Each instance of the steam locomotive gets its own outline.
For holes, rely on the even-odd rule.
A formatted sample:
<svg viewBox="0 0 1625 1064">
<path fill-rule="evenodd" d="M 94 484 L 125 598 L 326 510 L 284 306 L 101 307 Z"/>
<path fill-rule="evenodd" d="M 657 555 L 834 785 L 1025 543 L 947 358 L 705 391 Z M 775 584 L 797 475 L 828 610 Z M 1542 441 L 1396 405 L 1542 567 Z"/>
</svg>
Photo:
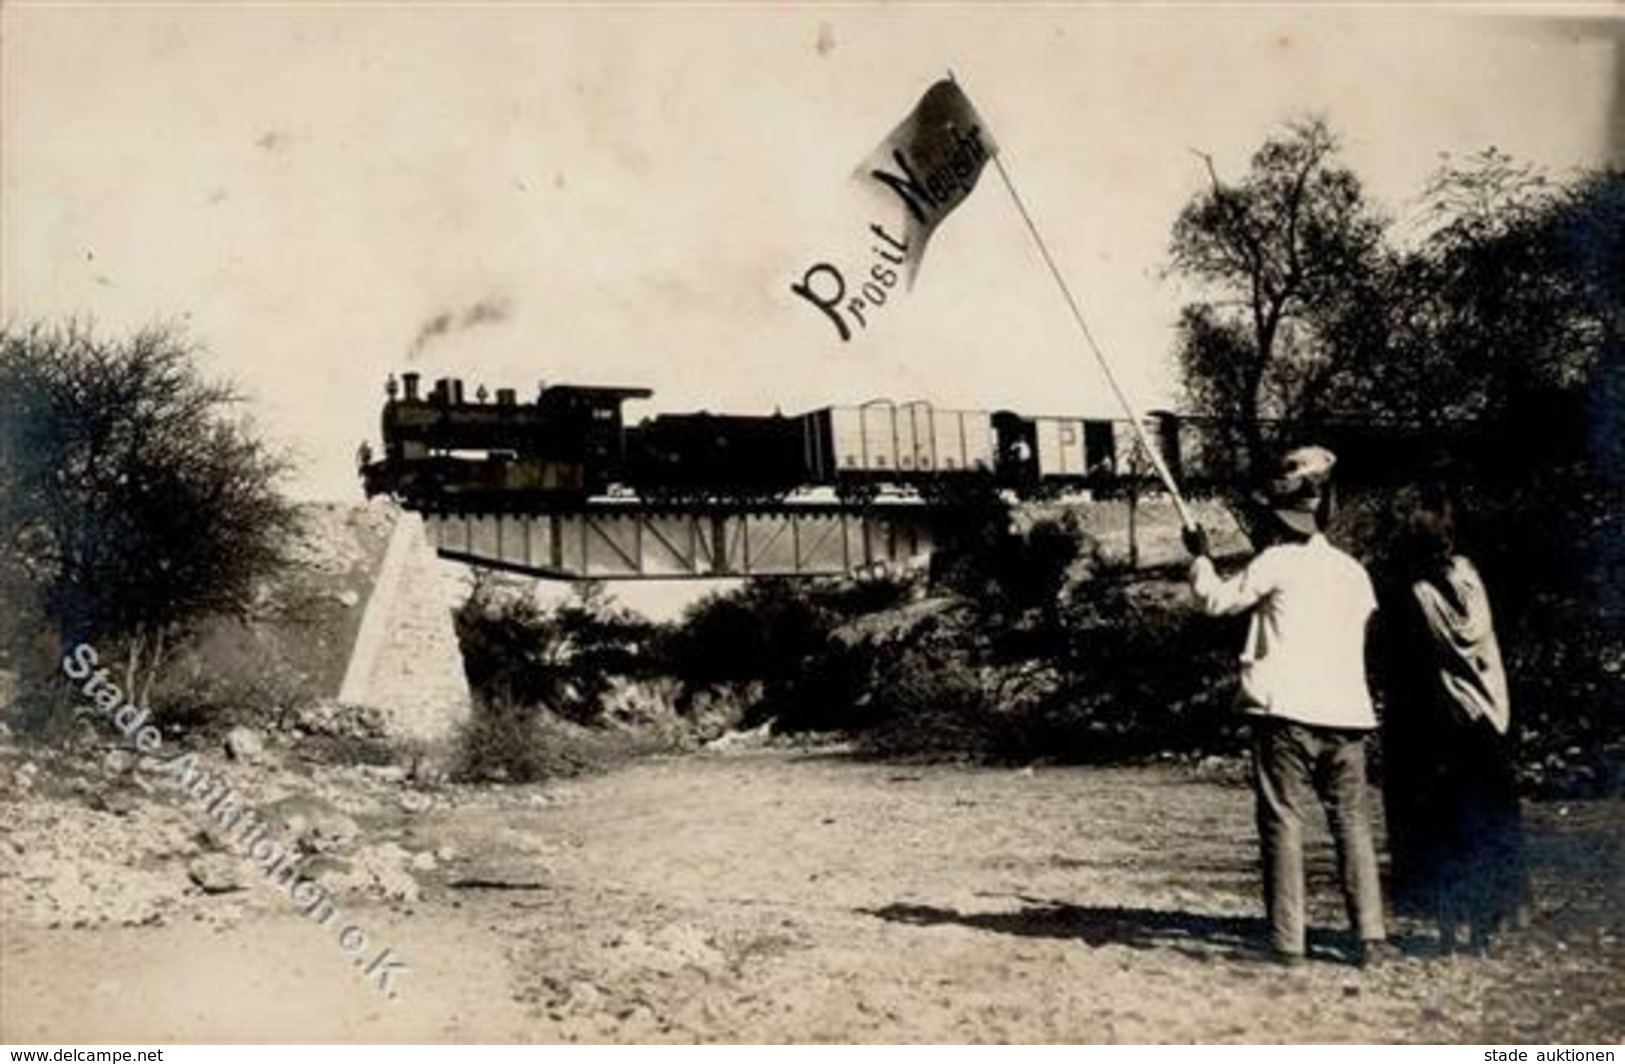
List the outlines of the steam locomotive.
<svg viewBox="0 0 1625 1064">
<path fill-rule="evenodd" d="M 765 502 L 812 488 L 832 488 L 841 499 L 866 499 L 889 489 L 931 494 L 978 479 L 1027 497 L 1083 487 L 1105 488 L 1151 476 L 1128 421 L 1026 416 L 1007 411 L 944 409 L 922 402 L 828 406 L 793 415 L 747 416 L 704 412 L 658 415 L 626 425 L 623 404 L 653 395 L 648 388 L 544 385 L 533 402 L 520 402 L 514 389 L 499 388 L 489 402 L 483 386 L 470 403 L 461 380 L 443 377 L 422 395 L 420 375 L 406 372 L 398 385 L 391 376 L 382 417 L 383 456 L 375 458 L 364 444 L 360 470 L 367 495 L 389 494 L 416 508 L 542 509 L 578 505 L 589 497 L 622 494 L 655 500 Z M 1149 415 L 1143 429 L 1172 472 L 1189 476 L 1199 449 L 1190 425 L 1171 413 Z"/>
</svg>

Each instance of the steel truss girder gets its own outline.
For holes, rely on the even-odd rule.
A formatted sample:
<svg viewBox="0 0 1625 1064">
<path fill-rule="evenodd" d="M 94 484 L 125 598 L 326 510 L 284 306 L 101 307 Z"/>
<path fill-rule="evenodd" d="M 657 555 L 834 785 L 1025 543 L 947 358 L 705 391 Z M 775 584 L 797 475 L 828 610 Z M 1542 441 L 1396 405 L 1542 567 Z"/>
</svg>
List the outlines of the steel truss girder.
<svg viewBox="0 0 1625 1064">
<path fill-rule="evenodd" d="M 687 579 L 699 577 L 809 576 L 897 570 L 918 562 L 932 547 L 926 507 L 906 504 L 847 507 L 839 505 L 790 505 L 744 510 L 716 507 L 684 508 L 588 503 L 583 509 L 533 513 L 432 513 L 423 515 L 429 542 L 446 559 L 558 579 Z"/>
</svg>

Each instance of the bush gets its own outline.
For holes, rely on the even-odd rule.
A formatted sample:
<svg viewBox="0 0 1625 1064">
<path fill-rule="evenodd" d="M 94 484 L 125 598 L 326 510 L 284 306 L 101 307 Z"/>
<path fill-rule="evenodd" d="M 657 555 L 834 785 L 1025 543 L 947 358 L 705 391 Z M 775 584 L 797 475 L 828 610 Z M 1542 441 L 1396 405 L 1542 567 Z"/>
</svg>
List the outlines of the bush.
<svg viewBox="0 0 1625 1064">
<path fill-rule="evenodd" d="M 536 602 L 530 585 L 480 574 L 469 597 L 456 613 L 455 622 L 468 679 L 477 700 L 494 705 L 544 707 L 564 719 L 582 724 L 599 723 L 606 709 L 606 698 L 618 679 L 650 676 L 657 668 L 648 651 L 659 633 L 653 624 L 612 603 L 598 584 L 578 584 L 573 600 L 548 610 Z"/>
<path fill-rule="evenodd" d="M 967 755 L 1002 760 L 1092 761 L 1171 750 L 1206 751 L 1233 746 L 1234 646 L 1240 635 L 1237 622 L 1218 622 L 1196 615 L 1177 580 L 1102 574 L 1096 545 L 1068 518 L 1035 521 L 1024 535 L 1004 535 L 948 560 L 939 575 L 959 593 L 835 628 L 820 646 L 807 653 L 765 699 L 782 731 L 835 730 L 857 733 L 862 748 L 877 754 Z"/>
<path fill-rule="evenodd" d="M 961 600 L 927 599 L 900 609 L 855 617 L 832 629 L 790 677 L 764 692 L 758 716 L 774 718 L 776 730 L 787 732 L 863 732 L 885 724 L 897 714 L 893 696 L 898 687 L 896 679 L 887 675 L 902 654 L 927 647 L 960 653 L 975 640 L 973 613 Z"/>
<path fill-rule="evenodd" d="M 976 666 L 960 651 L 939 641 L 908 644 L 878 661 L 869 685 L 871 725 L 859 739 L 860 748 L 879 755 L 938 756 L 958 754 L 986 754 L 997 745 L 998 709 L 990 700 Z"/>
<path fill-rule="evenodd" d="M 1212 752 L 1234 748 L 1236 741 L 1236 649 L 1242 638 L 1243 619 L 1218 620 L 1201 615 L 1189 600 L 1182 581 L 1165 579 L 1128 582 L 1101 580 L 1069 603 L 1062 621 L 1067 647 L 1056 663 L 1064 679 L 1054 696 L 1036 707 L 1015 738 L 1020 745 L 1011 752 L 1028 757 L 1046 756 L 1069 761 L 1095 761 L 1168 752 Z"/>
<path fill-rule="evenodd" d="M 1522 488 L 1468 491 L 1464 509 L 1471 521 L 1463 548 L 1478 561 L 1488 588 L 1507 667 L 1525 778 L 1537 791 L 1566 794 L 1618 794 L 1625 783 L 1625 490 L 1584 477 L 1553 472 Z"/>
<path fill-rule="evenodd" d="M 898 607 L 913 595 L 913 583 L 904 579 L 810 581 L 762 578 L 725 593 L 709 596 L 691 607 L 665 641 L 659 657 L 681 685 L 684 709 L 715 700 L 746 702 L 742 722 L 751 727 L 772 718 L 779 729 L 792 731 L 852 728 L 857 662 L 832 644 L 832 636 L 842 625 Z"/>
<path fill-rule="evenodd" d="M 795 678 L 805 658 L 820 649 L 838 621 L 838 615 L 810 592 L 811 585 L 786 579 L 754 579 L 734 590 L 708 596 L 689 608 L 665 645 L 665 656 L 676 678 L 690 690 L 734 686 L 757 680 L 771 689 Z"/>
<path fill-rule="evenodd" d="M 462 782 L 530 783 L 576 776 L 602 770 L 627 758 L 681 749 L 688 741 L 687 735 L 668 728 L 621 729 L 582 725 L 560 717 L 543 708 L 477 701 L 473 713 L 460 725 L 454 738 L 451 775 Z"/>
<path fill-rule="evenodd" d="M 301 707 L 314 701 L 316 696 L 306 679 L 272 657 L 266 657 L 264 670 L 256 674 L 204 672 L 191 672 L 180 667 L 168 669 L 152 690 L 150 698 L 153 723 L 170 730 L 197 731 L 219 734 L 240 723 L 259 728 L 279 726 Z"/>
<path fill-rule="evenodd" d="M 467 782 L 531 783 L 557 777 L 577 775 L 593 763 L 578 751 L 558 741 L 557 729 L 548 729 L 539 710 L 502 701 L 495 702 L 479 701 L 473 712 L 459 727 L 454 742 L 453 778 Z"/>
<path fill-rule="evenodd" d="M 994 623 L 1020 624 L 1029 613 L 1040 613 L 1045 623 L 1053 624 L 1056 604 L 1071 569 L 1080 558 L 1099 559 L 1098 546 L 1085 534 L 1071 513 L 1059 518 L 1040 518 L 1022 532 L 1015 531 L 1011 506 L 988 484 L 967 487 L 944 502 L 942 528 L 932 558 L 932 585 L 977 604 Z"/>
<path fill-rule="evenodd" d="M 866 732 L 858 738 L 863 750 L 887 756 L 960 754 L 998 762 L 1103 762 L 1170 752 L 1209 753 L 1236 749 L 1234 645 L 1240 635 L 1235 625 L 1198 616 L 1171 581 L 1097 581 L 1078 589 L 1061 612 L 1056 629 L 1019 632 L 990 629 L 979 612 L 967 606 L 943 609 L 932 624 L 915 625 L 895 640 L 863 649 L 869 669 L 854 686 L 862 690 L 854 702 L 866 712 L 848 718 Z"/>
</svg>

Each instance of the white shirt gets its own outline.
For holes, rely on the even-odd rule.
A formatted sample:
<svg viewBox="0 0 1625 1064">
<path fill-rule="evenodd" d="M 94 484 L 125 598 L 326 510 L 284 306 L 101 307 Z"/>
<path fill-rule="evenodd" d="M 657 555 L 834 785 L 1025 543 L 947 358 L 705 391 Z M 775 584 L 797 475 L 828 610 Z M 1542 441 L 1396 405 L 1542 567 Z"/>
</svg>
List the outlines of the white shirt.
<svg viewBox="0 0 1625 1064">
<path fill-rule="evenodd" d="M 1240 574 L 1221 579 L 1209 558 L 1195 560 L 1189 577 L 1199 605 L 1209 614 L 1224 615 L 1252 610 L 1246 645 L 1240 657 L 1242 693 L 1247 710 L 1312 725 L 1345 728 L 1375 728 L 1376 721 L 1365 673 L 1366 628 L 1377 604 L 1370 580 L 1360 563 L 1316 534 L 1308 542 L 1274 545 L 1255 557 Z"/>
</svg>

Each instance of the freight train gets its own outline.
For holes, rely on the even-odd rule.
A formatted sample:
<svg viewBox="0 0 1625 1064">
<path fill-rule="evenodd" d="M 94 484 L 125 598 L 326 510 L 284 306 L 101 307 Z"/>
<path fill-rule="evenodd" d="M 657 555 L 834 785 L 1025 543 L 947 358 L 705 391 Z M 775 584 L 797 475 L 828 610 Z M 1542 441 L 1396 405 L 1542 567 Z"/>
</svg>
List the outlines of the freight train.
<svg viewBox="0 0 1625 1064">
<path fill-rule="evenodd" d="M 1127 420 L 1025 415 L 1005 410 L 947 409 L 920 402 L 828 406 L 793 415 L 747 416 L 704 412 L 659 414 L 628 425 L 622 406 L 653 395 L 649 388 L 543 385 L 533 402 L 521 402 L 512 389 L 498 389 L 488 402 L 483 387 L 470 402 L 459 379 L 443 378 L 421 395 L 419 374 L 404 373 L 399 383 L 391 376 L 382 417 L 382 456 L 363 444 L 361 475 L 368 495 L 390 494 L 414 509 L 563 510 L 607 494 L 678 503 L 769 503 L 809 489 L 830 489 L 842 500 L 863 501 L 883 492 L 909 492 L 930 501 L 965 485 L 984 484 L 1029 499 L 1083 489 L 1107 493 L 1150 485 L 1155 476 Z M 1371 483 L 1392 479 L 1430 459 L 1415 435 L 1365 421 L 1318 425 L 1314 439 L 1338 451 L 1345 479 Z M 1224 424 L 1155 411 L 1141 428 L 1175 478 L 1200 492 L 1226 467 Z"/>
<path fill-rule="evenodd" d="M 422 395 L 420 375 L 406 372 L 398 384 L 391 376 L 382 417 L 382 456 L 363 445 L 360 471 L 367 495 L 390 494 L 417 508 L 482 507 L 513 509 L 577 505 L 590 497 L 622 493 L 655 500 L 763 502 L 815 487 L 831 489 L 842 499 L 861 500 L 892 489 L 926 495 L 977 479 L 1028 496 L 1086 487 L 1102 488 L 1150 475 L 1149 465 L 1137 459 L 1134 434 L 1128 422 L 1067 417 L 1028 417 L 1008 411 L 945 409 L 922 402 L 829 406 L 794 415 L 660 414 L 631 425 L 624 422 L 623 403 L 652 396 L 648 388 L 544 385 L 533 402 L 521 402 L 511 388 L 467 400 L 461 380 L 443 377 Z M 1171 469 L 1183 470 L 1180 418 L 1160 412 L 1147 418 L 1145 429 Z"/>
</svg>

